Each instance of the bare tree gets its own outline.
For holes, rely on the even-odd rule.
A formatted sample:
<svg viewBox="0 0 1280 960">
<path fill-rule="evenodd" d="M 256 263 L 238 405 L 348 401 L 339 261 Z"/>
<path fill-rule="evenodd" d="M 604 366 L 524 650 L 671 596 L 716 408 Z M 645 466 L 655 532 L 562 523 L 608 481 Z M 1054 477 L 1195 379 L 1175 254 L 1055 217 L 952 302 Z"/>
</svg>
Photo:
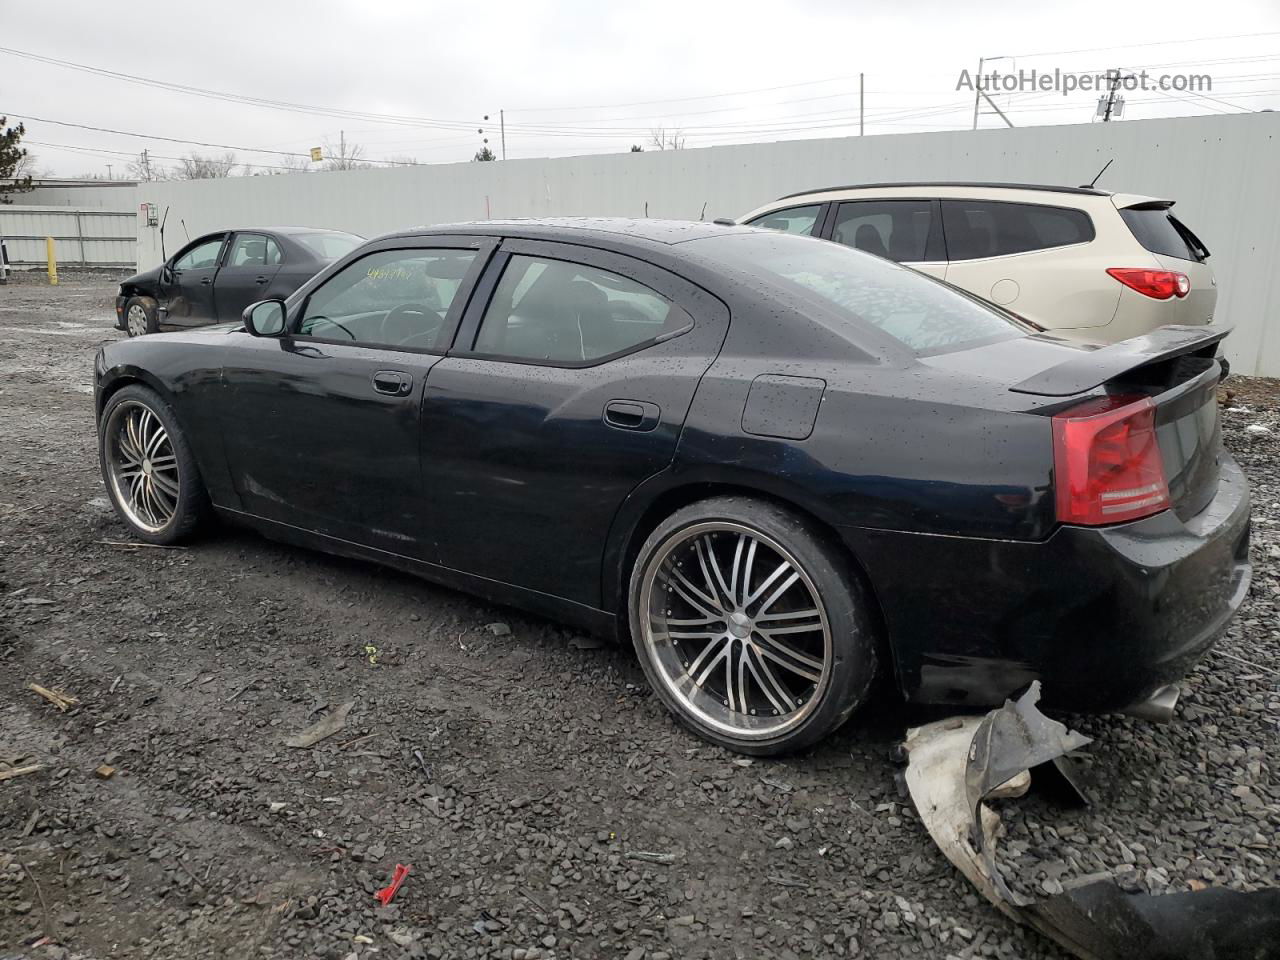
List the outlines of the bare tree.
<svg viewBox="0 0 1280 960">
<path fill-rule="evenodd" d="M 473 157 L 473 161 L 480 161 L 485 162 L 492 161 L 496 161 L 496 156 L 490 148 L 486 145 L 481 150 L 476 152 Z"/>
<path fill-rule="evenodd" d="M 228 151 L 220 156 L 205 156 L 195 152 L 181 160 L 173 172 L 175 179 L 189 180 L 226 178 L 232 175 L 238 164 L 234 153 Z"/>
<path fill-rule="evenodd" d="M 681 128 L 677 128 L 669 132 L 664 128 L 651 128 L 649 145 L 659 150 L 679 150 L 685 147 L 685 137 Z"/>
<path fill-rule="evenodd" d="M 369 165 L 363 160 L 364 149 L 361 145 L 349 143 L 345 140 L 345 134 L 341 133 L 337 146 L 326 139 L 324 153 L 325 158 L 323 169 L 330 171 L 339 170 L 347 170 L 363 168 Z"/>
<path fill-rule="evenodd" d="M 398 155 L 387 158 L 386 163 L 391 166 L 411 166 L 420 165 L 420 161 L 415 157 L 403 155 Z"/>
</svg>

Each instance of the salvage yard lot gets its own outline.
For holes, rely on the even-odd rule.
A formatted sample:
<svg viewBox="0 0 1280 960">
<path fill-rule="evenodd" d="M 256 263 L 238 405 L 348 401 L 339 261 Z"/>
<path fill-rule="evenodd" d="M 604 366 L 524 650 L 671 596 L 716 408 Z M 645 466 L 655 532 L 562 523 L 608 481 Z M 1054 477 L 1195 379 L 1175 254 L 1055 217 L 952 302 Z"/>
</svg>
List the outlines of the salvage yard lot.
<svg viewBox="0 0 1280 960">
<path fill-rule="evenodd" d="M 110 329 L 112 278 L 77 276 L 52 289 L 26 277 L 0 289 L 0 772 L 36 763 L 40 771 L 0 781 L 0 953 L 37 957 L 384 957 L 975 957 L 1062 958 L 1061 951 L 997 914 L 941 855 L 897 789 L 892 751 L 906 726 L 939 716 L 883 702 L 811 753 L 778 761 L 742 760 L 683 733 L 650 694 L 629 651 L 373 566 L 287 548 L 233 529 L 216 529 L 186 549 L 134 549 L 107 504 L 98 473 L 91 395 L 92 352 Z M 1061 809 L 1035 796 L 1003 807 L 1011 863 L 1047 891 L 1069 877 L 1110 869 L 1125 887 L 1159 893 L 1214 884 L 1249 890 L 1280 883 L 1280 482 L 1280 389 L 1274 381 L 1232 379 L 1225 438 L 1252 481 L 1254 590 L 1228 635 L 1187 681 L 1175 723 L 1161 728 L 1127 718 L 1068 718 L 1095 741 L 1086 751 L 1093 806 Z M 306 750 L 284 741 L 350 700 L 345 729 Z M 400 862 L 413 869 L 390 908 L 372 899 Z M 26 688 L 29 681 L 79 699 L 65 714 Z"/>
</svg>

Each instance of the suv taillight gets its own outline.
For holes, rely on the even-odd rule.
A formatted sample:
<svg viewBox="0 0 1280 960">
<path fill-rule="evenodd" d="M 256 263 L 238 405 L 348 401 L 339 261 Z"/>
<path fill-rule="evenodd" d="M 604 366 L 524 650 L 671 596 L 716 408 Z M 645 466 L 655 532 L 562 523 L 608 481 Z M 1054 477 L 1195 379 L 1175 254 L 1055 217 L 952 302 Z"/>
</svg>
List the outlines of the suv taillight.
<svg viewBox="0 0 1280 960">
<path fill-rule="evenodd" d="M 1148 396 L 1117 396 L 1093 400 L 1053 415 L 1053 434 L 1057 517 L 1060 522 L 1092 526 L 1124 522 L 1153 514 L 1170 507 L 1169 492 L 1155 429 L 1155 406 Z"/>
<path fill-rule="evenodd" d="M 1107 268 L 1107 273 L 1125 285 L 1146 296 L 1159 300 L 1166 300 L 1174 297 L 1183 298 L 1190 292 L 1190 281 L 1186 274 L 1174 271 L 1154 270 L 1143 268 L 1115 268 Z"/>
</svg>

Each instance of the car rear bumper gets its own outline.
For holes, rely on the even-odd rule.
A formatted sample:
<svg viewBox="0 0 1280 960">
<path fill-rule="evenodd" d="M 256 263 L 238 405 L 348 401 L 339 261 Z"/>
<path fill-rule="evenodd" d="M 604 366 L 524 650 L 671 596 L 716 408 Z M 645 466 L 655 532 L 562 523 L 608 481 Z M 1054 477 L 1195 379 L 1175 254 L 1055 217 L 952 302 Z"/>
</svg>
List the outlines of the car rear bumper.
<svg viewBox="0 0 1280 960">
<path fill-rule="evenodd" d="M 127 324 L 125 310 L 125 306 L 129 298 L 122 296 L 115 297 L 115 313 L 116 317 L 115 328 L 122 330 L 127 330 Z"/>
<path fill-rule="evenodd" d="M 1096 712 L 1119 710 L 1148 698 L 1158 688 L 1181 679 L 1224 631 L 1247 594 L 1252 570 L 1248 558 L 1250 504 L 1247 484 L 1238 466 L 1224 450 L 1218 492 L 1202 513 L 1184 522 L 1171 510 L 1135 522 L 1104 528 L 1062 526 L 1043 542 L 1000 541 L 843 528 L 846 542 L 864 564 L 881 605 L 902 690 L 913 701 L 996 705 L 1031 681 L 1041 679 L 1046 706 Z"/>
</svg>

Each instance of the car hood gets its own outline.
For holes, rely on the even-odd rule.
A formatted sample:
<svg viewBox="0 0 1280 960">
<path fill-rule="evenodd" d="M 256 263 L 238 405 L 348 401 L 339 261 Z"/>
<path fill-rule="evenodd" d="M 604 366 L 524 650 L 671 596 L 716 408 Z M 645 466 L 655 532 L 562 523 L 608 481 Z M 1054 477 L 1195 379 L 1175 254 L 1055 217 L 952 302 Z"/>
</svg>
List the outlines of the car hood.
<svg viewBox="0 0 1280 960">
<path fill-rule="evenodd" d="M 138 273 L 123 281 L 123 285 L 133 285 L 145 287 L 153 287 L 158 284 L 162 267 L 157 266 L 149 270 Z"/>
</svg>

